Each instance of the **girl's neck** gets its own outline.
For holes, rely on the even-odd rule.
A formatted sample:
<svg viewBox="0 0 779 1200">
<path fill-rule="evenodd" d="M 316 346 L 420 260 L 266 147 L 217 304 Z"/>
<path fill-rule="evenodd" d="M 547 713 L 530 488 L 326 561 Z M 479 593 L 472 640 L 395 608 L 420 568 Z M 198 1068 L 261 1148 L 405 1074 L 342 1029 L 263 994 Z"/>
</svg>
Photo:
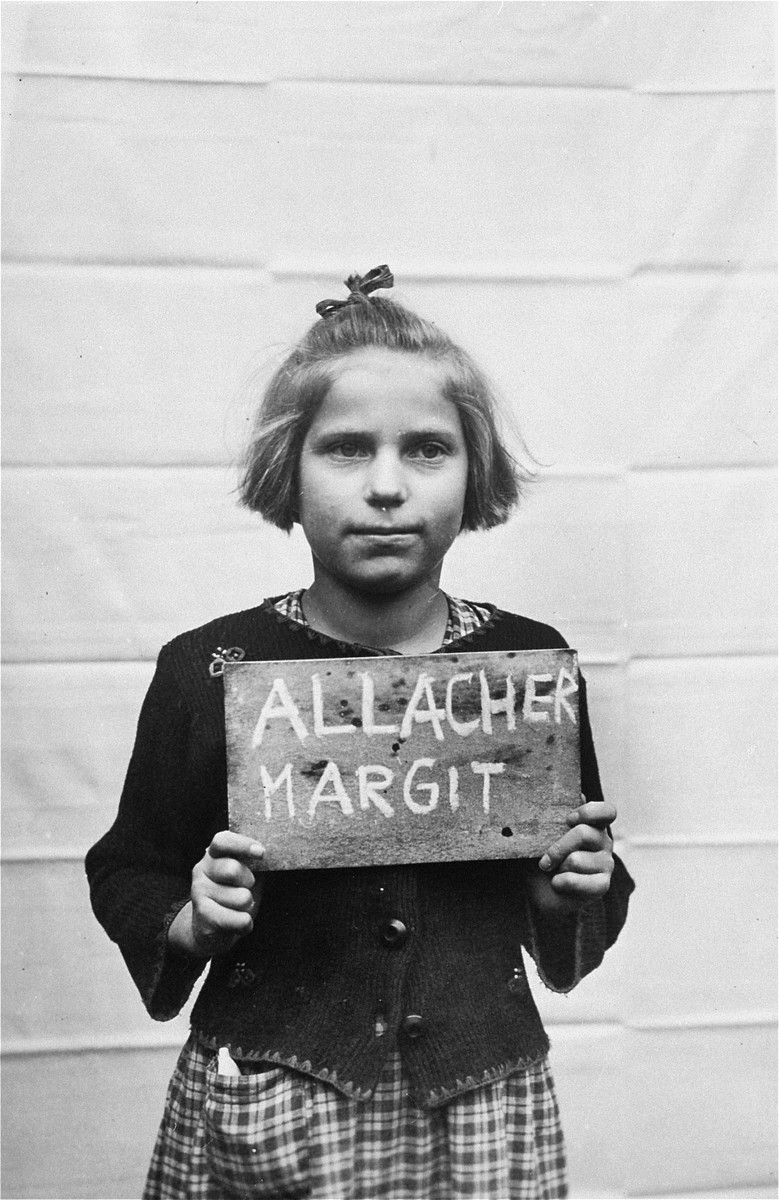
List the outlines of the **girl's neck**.
<svg viewBox="0 0 779 1200">
<path fill-rule="evenodd" d="M 302 603 L 306 619 L 312 628 L 335 639 L 377 649 L 390 649 L 407 654 L 430 653 L 441 646 L 445 634 L 449 613 L 446 597 L 436 582 L 430 581 L 403 593 L 390 595 L 368 595 L 354 591 L 331 579 L 317 577 L 304 594 Z"/>
</svg>

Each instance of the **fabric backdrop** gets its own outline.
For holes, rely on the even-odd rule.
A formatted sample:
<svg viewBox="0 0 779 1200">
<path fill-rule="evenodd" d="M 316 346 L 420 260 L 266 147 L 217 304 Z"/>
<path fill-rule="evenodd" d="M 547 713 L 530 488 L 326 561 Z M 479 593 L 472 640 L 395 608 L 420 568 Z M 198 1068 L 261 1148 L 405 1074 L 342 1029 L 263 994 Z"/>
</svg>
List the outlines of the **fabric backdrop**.
<svg viewBox="0 0 779 1200">
<path fill-rule="evenodd" d="M 5 471 L 4 778 L 5 1196 L 137 1198 L 185 1019 L 160 1027 L 147 1020 L 117 952 L 91 918 L 82 867 L 83 851 L 110 824 L 157 648 L 180 630 L 309 580 L 306 548 L 236 509 L 233 464 L 251 407 L 250 377 L 262 378 L 349 271 L 390 263 L 398 296 L 451 331 L 493 375 L 544 471 L 510 526 L 460 539 L 445 572 L 446 587 L 557 624 L 583 655 L 606 788 L 620 808 L 619 846 L 638 882 L 627 930 L 601 970 L 567 999 L 541 994 L 569 1143 L 575 1197 L 775 1196 L 775 877 L 774 650 L 775 371 L 774 4 L 764 3 L 96 3 L 4 3 L 4 318 Z"/>
</svg>

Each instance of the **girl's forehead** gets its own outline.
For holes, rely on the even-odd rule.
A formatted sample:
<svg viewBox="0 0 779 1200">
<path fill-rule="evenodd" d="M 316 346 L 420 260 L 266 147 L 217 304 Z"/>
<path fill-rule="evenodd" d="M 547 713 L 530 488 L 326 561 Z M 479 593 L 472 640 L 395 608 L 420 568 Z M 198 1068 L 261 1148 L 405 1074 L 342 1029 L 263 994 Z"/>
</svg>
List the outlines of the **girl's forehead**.
<svg viewBox="0 0 779 1200">
<path fill-rule="evenodd" d="M 335 364 L 332 373 L 332 382 L 318 414 L 321 419 L 332 419 L 341 416 L 372 418 L 393 415 L 407 418 L 413 414 L 429 418 L 434 415 L 441 420 L 460 422 L 455 405 L 444 395 L 448 374 L 444 365 L 423 355 L 400 351 L 366 349 L 352 354 Z"/>
</svg>

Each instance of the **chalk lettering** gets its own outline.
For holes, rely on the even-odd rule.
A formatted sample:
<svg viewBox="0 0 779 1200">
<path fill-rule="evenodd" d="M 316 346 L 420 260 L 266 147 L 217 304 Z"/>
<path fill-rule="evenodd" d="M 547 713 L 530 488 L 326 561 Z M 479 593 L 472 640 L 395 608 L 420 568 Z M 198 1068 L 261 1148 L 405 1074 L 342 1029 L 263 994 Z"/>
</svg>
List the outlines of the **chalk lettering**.
<svg viewBox="0 0 779 1200">
<path fill-rule="evenodd" d="M 528 722 L 534 723 L 541 723 L 550 721 L 550 714 L 545 711 L 540 711 L 534 708 L 534 704 L 553 704 L 555 698 L 550 694 L 540 696 L 536 694 L 536 683 L 550 683 L 554 677 L 550 674 L 527 675 L 523 709 L 523 719 Z"/>
<path fill-rule="evenodd" d="M 394 810 L 389 803 L 381 793 L 387 790 L 391 785 L 395 774 L 389 769 L 381 765 L 360 765 L 356 771 L 359 788 L 359 801 L 361 809 L 368 810 L 372 804 L 388 818 L 394 816 Z"/>
<path fill-rule="evenodd" d="M 362 732 L 369 736 L 380 734 L 394 734 L 399 732 L 399 726 L 395 724 L 376 724 L 374 720 L 375 687 L 372 675 L 367 671 L 362 673 Z"/>
<path fill-rule="evenodd" d="M 455 684 L 462 682 L 471 682 L 474 673 L 470 672 L 455 675 L 447 681 L 445 704 L 445 712 L 448 723 L 455 733 L 465 737 L 472 733 L 479 728 L 480 722 L 479 718 L 463 722 L 455 718 L 453 711 L 453 691 Z"/>
<path fill-rule="evenodd" d="M 422 769 L 432 769 L 435 765 L 436 759 L 423 758 L 415 761 L 404 779 L 404 786 L 403 791 L 405 803 L 410 810 L 417 814 L 424 814 L 432 811 L 437 806 L 439 797 L 439 786 L 437 782 L 415 784 L 417 791 L 428 791 L 430 801 L 426 804 L 420 804 L 412 798 L 411 789 L 417 772 Z"/>
<path fill-rule="evenodd" d="M 272 688 L 263 705 L 252 738 L 252 747 L 255 748 L 261 745 L 268 721 L 272 719 L 287 719 L 301 742 L 306 740 L 308 733 L 300 716 L 299 711 L 288 689 L 284 679 L 280 677 L 274 679 Z M 279 703 L 273 703 L 277 699 Z"/>
<path fill-rule="evenodd" d="M 354 811 L 352 803 L 344 787 L 338 767 L 335 762 L 329 761 L 321 775 L 310 801 L 308 812 L 309 818 L 314 818 L 318 804 L 324 802 L 334 802 L 340 805 L 341 809 L 345 816 L 352 816 Z M 333 795 L 324 795 L 325 788 L 329 785 L 333 788 Z"/>
<path fill-rule="evenodd" d="M 456 811 L 459 807 L 459 776 L 457 766 L 451 766 L 448 768 L 449 784 L 449 804 L 452 811 Z"/>
<path fill-rule="evenodd" d="M 286 783 L 286 798 L 288 811 L 290 819 L 294 819 L 295 815 L 293 798 L 292 765 L 288 762 L 276 779 L 272 780 L 265 764 L 261 764 L 260 769 L 261 781 L 265 799 L 265 817 L 266 821 L 271 821 L 271 796 L 281 788 L 282 784 Z"/>
<path fill-rule="evenodd" d="M 472 761 L 470 765 L 474 774 L 481 774 L 483 777 L 483 782 L 482 803 L 485 814 L 489 814 L 490 808 L 490 776 L 504 773 L 505 769 L 505 762 L 493 763 Z"/>
<path fill-rule="evenodd" d="M 555 722 L 561 724 L 561 709 L 564 708 L 572 722 L 576 725 L 576 715 L 566 696 L 568 696 L 578 691 L 578 684 L 576 680 L 565 668 L 561 668 L 559 673 L 555 692 L 554 705 Z M 566 680 L 570 686 L 566 688 L 563 685 Z"/>
<path fill-rule="evenodd" d="M 356 732 L 355 726 L 351 724 L 343 725 L 333 725 L 329 726 L 324 723 L 322 684 L 320 675 L 315 673 L 311 676 L 312 688 L 312 705 L 314 729 L 314 735 L 318 737 L 327 735 L 352 734 Z"/>
<path fill-rule="evenodd" d="M 492 716 L 501 713 L 505 713 L 507 718 L 507 730 L 512 731 L 516 728 L 515 705 L 515 691 L 513 679 L 509 674 L 506 678 L 506 695 L 501 699 L 493 700 L 490 694 L 489 687 L 485 671 L 479 671 L 482 711 L 482 728 L 485 734 L 492 734 L 493 730 L 492 721 Z"/>
<path fill-rule="evenodd" d="M 401 724 L 400 736 L 406 739 L 410 737 L 414 723 L 432 723 L 435 738 L 440 741 L 444 741 L 444 736 L 440 718 L 446 716 L 445 711 L 436 707 L 435 700 L 432 689 L 433 677 L 423 671 L 419 674 L 414 691 L 410 699 Z M 420 710 L 420 705 L 424 699 L 429 707 Z"/>
</svg>

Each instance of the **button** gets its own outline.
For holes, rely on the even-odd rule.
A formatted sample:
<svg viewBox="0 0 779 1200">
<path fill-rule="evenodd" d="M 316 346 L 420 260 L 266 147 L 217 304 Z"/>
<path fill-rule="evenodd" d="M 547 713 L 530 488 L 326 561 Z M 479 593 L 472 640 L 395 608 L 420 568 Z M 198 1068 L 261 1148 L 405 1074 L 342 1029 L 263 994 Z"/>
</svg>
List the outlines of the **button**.
<svg viewBox="0 0 779 1200">
<path fill-rule="evenodd" d="M 402 1029 L 406 1036 L 412 1039 L 417 1039 L 425 1032 L 425 1025 L 423 1017 L 418 1014 L 409 1014 L 404 1019 L 402 1023 Z"/>
<path fill-rule="evenodd" d="M 529 988 L 523 970 L 514 966 L 512 976 L 507 983 L 507 987 L 510 992 L 514 994 L 521 994 Z"/>
<path fill-rule="evenodd" d="M 387 947 L 396 948 L 402 946 L 407 939 L 408 933 L 407 928 L 403 922 L 397 919 L 391 919 L 382 925 L 380 931 L 380 939 Z"/>
</svg>

